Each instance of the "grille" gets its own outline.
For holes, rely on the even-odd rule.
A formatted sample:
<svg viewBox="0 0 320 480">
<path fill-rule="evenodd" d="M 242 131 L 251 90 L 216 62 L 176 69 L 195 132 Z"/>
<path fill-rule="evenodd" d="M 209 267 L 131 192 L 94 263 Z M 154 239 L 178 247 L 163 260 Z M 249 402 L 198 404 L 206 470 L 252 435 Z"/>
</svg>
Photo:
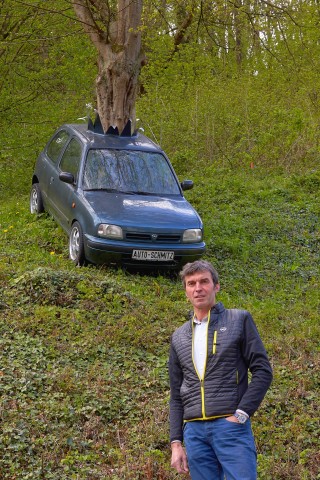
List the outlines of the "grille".
<svg viewBox="0 0 320 480">
<path fill-rule="evenodd" d="M 157 234 L 157 238 L 152 238 L 152 234 L 150 233 L 143 233 L 130 232 L 126 233 L 126 239 L 130 241 L 136 241 L 150 243 L 179 243 L 181 238 L 180 235 L 176 234 Z"/>
</svg>

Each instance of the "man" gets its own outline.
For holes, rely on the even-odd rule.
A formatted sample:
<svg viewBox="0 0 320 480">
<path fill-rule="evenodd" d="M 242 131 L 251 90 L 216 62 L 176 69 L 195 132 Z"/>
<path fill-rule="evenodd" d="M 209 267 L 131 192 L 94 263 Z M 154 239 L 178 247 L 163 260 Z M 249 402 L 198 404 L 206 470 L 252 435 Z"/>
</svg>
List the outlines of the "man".
<svg viewBox="0 0 320 480">
<path fill-rule="evenodd" d="M 250 423 L 250 418 L 258 408 L 268 389 L 272 380 L 272 370 L 264 347 L 252 318 L 248 311 L 233 309 L 225 309 L 221 302 L 216 303 L 216 295 L 220 289 L 218 274 L 209 262 L 201 260 L 186 264 L 180 274 L 187 296 L 193 307 L 193 317 L 175 331 L 172 337 L 169 364 L 170 388 L 170 434 L 172 453 L 171 466 L 181 473 L 190 473 L 192 480 L 252 480 L 257 479 L 256 464 L 256 451 Z M 248 369 L 251 373 L 251 380 L 248 385 Z"/>
</svg>

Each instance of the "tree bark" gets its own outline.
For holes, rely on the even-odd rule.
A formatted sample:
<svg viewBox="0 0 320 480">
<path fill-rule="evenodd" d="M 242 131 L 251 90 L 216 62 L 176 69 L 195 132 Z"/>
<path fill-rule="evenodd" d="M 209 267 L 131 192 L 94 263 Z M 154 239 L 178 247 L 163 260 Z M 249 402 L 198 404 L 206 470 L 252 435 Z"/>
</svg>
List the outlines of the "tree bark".
<svg viewBox="0 0 320 480">
<path fill-rule="evenodd" d="M 135 124 L 135 103 L 139 76 L 144 60 L 141 45 L 141 33 L 139 29 L 142 11 L 142 0 L 118 0 L 117 11 L 112 12 L 108 0 L 72 0 L 73 6 L 77 16 L 98 51 L 98 75 L 96 81 L 97 109 L 105 132 L 110 126 L 117 127 L 122 131 L 128 120 Z"/>
</svg>

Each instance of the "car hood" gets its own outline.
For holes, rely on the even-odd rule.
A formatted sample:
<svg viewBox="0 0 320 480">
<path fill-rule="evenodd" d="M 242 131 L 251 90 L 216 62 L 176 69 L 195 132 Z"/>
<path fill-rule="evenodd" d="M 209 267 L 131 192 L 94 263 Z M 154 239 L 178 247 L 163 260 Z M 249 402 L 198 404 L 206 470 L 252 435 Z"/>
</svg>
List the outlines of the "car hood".
<svg viewBox="0 0 320 480">
<path fill-rule="evenodd" d="M 84 196 L 102 223 L 112 223 L 120 226 L 137 227 L 185 229 L 190 228 L 202 228 L 202 223 L 197 213 L 184 197 L 180 196 L 174 197 L 163 197 L 147 195 L 133 195 L 95 191 L 91 192 L 84 192 Z"/>
</svg>

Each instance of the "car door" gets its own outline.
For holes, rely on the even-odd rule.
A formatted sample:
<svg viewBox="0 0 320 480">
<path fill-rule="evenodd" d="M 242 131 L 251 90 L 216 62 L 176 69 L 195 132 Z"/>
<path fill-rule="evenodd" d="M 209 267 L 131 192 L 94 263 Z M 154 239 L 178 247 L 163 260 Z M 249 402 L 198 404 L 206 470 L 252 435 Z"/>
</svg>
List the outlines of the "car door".
<svg viewBox="0 0 320 480">
<path fill-rule="evenodd" d="M 83 148 L 82 144 L 77 138 L 73 137 L 68 144 L 62 156 L 57 170 L 53 172 L 50 181 L 49 194 L 53 209 L 53 215 L 61 226 L 68 232 L 73 215 L 74 204 L 76 203 L 77 195 L 77 188 L 80 164 L 82 156 Z M 59 176 L 61 172 L 67 172 L 72 174 L 74 178 L 74 183 L 72 184 L 67 183 L 60 180 Z"/>
<path fill-rule="evenodd" d="M 52 202 L 49 193 L 52 178 L 56 176 L 59 162 L 63 151 L 70 138 L 68 131 L 63 129 L 57 132 L 49 142 L 45 150 L 41 153 L 37 163 L 37 170 L 36 172 L 39 179 L 41 191 L 43 196 L 46 207 L 49 211 L 52 211 Z"/>
</svg>

